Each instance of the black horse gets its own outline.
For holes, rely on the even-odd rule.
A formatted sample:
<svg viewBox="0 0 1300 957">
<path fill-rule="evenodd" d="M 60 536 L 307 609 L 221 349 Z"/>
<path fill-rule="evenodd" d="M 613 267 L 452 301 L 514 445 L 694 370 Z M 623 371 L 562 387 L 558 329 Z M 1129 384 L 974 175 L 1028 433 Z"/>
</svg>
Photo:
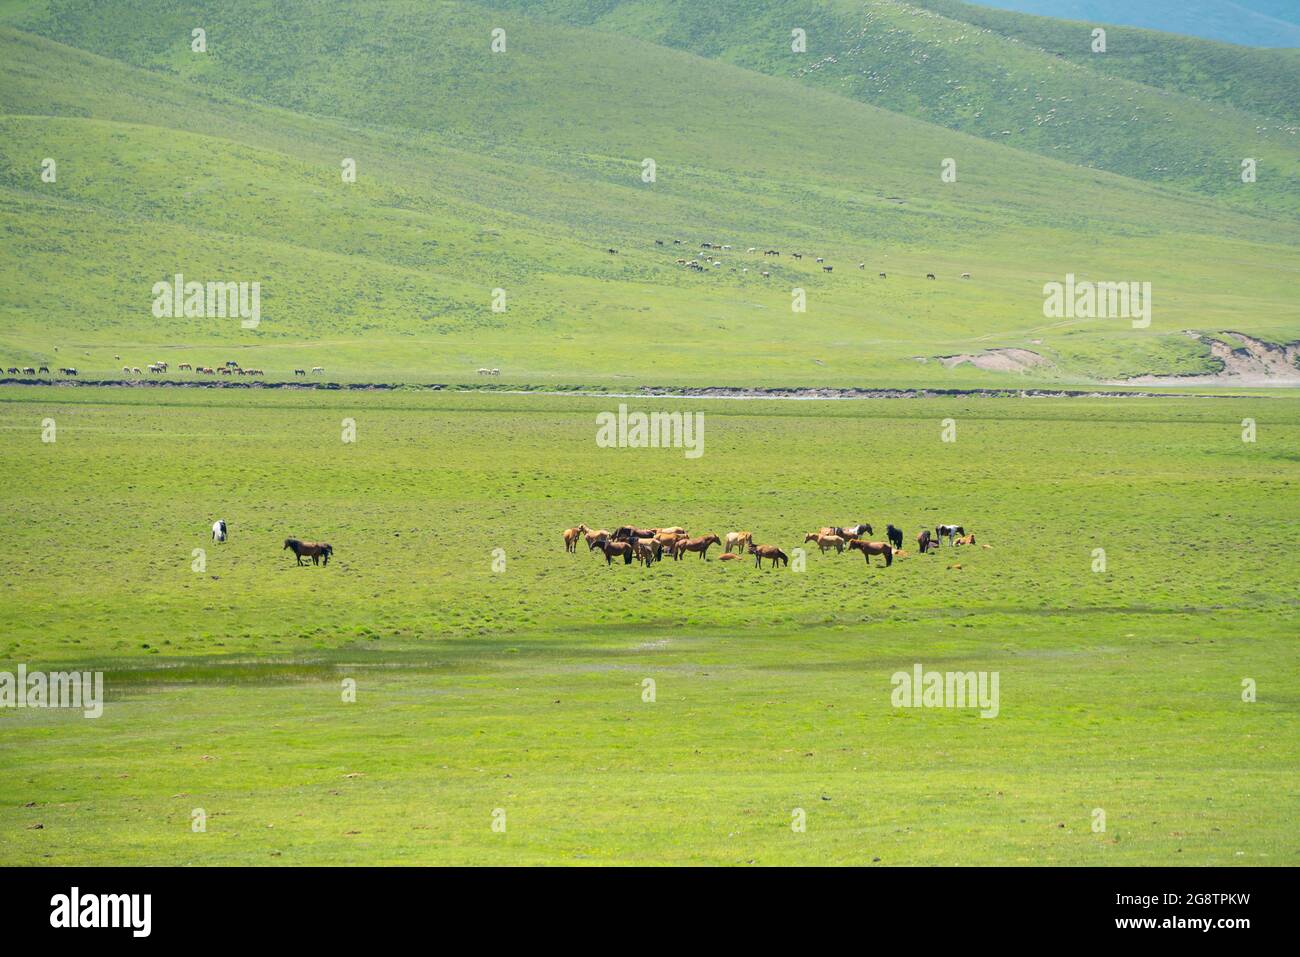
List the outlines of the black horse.
<svg viewBox="0 0 1300 957">
<path fill-rule="evenodd" d="M 892 547 L 897 550 L 902 548 L 903 534 L 901 530 L 891 524 L 887 524 L 887 538 Z"/>
</svg>

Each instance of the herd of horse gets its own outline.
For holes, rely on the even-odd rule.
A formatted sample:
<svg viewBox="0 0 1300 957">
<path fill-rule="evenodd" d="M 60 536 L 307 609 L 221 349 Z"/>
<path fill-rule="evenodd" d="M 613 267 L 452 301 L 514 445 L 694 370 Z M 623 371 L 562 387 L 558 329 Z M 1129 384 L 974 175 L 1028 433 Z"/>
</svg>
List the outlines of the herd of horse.
<svg viewBox="0 0 1300 957">
<path fill-rule="evenodd" d="M 761 568 L 764 558 L 770 561 L 770 567 L 788 566 L 790 556 L 776 545 L 754 544 L 752 531 L 734 531 L 721 538 L 714 533 L 691 537 L 684 527 L 655 528 L 624 525 L 611 532 L 605 529 L 593 529 L 582 523 L 563 531 L 566 552 L 575 553 L 580 541 L 585 541 L 590 552 L 600 551 L 609 566 L 619 557 L 627 566 L 638 560 L 644 567 L 663 560 L 665 556 L 677 561 L 694 552 L 704 561 L 713 545 L 723 549 L 720 561 L 737 561 L 748 555 L 754 556 L 755 566 Z M 892 566 L 894 556 L 902 551 L 904 532 L 892 524 L 886 526 L 886 541 L 873 541 L 868 537 L 875 533 L 870 523 L 862 522 L 852 526 L 824 526 L 805 535 L 804 543 L 813 542 L 823 554 L 833 549 L 838 553 L 859 551 L 868 565 L 872 556 L 882 557 L 886 567 Z M 957 524 L 944 524 L 922 530 L 915 538 L 921 555 L 929 553 L 946 538 L 951 547 L 976 544 L 975 537 Z"/>
</svg>

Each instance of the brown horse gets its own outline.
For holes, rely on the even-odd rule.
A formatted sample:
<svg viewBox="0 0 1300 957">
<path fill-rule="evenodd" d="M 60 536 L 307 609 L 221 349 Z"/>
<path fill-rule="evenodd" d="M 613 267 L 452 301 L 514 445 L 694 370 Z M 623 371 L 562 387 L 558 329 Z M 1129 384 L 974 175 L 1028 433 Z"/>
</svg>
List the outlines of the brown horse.
<svg viewBox="0 0 1300 957">
<path fill-rule="evenodd" d="M 761 568 L 761 563 L 764 558 L 770 559 L 774 568 L 779 561 L 788 567 L 788 556 L 776 546 L 768 545 L 756 545 L 750 544 L 748 552 L 755 556 L 756 566 Z"/>
<path fill-rule="evenodd" d="M 599 543 L 599 546 L 606 558 L 608 565 L 612 565 L 612 561 L 615 556 L 622 556 L 625 565 L 629 565 L 633 562 L 634 553 L 633 546 L 627 542 L 617 542 L 606 540 Z"/>
<path fill-rule="evenodd" d="M 721 544 L 719 537 L 714 534 L 710 534 L 696 538 L 688 539 L 678 542 L 678 554 L 673 557 L 679 557 L 682 551 L 698 552 L 702 560 L 706 558 L 708 548 L 714 544 Z"/>
<path fill-rule="evenodd" d="M 842 553 L 845 545 L 845 539 L 839 536 L 831 534 L 810 533 L 805 536 L 804 543 L 811 541 L 816 543 L 823 554 L 830 548 L 835 548 L 838 553 Z"/>
<path fill-rule="evenodd" d="M 299 566 L 303 564 L 302 560 L 304 556 L 311 558 L 313 564 L 319 565 L 323 557 L 326 567 L 333 551 L 332 546 L 327 543 L 304 542 L 295 538 L 287 538 L 284 543 L 283 549 L 289 549 L 294 552 Z"/>
<path fill-rule="evenodd" d="M 580 523 L 578 527 L 566 529 L 563 533 L 566 552 L 571 553 L 576 552 L 577 542 L 580 536 L 590 531 L 586 525 Z"/>
<path fill-rule="evenodd" d="M 597 530 L 589 530 L 583 535 L 590 549 L 594 549 L 598 543 L 602 542 L 610 538 L 610 533 L 606 530 L 601 529 Z"/>
<path fill-rule="evenodd" d="M 644 567 L 661 559 L 663 543 L 653 537 L 651 539 L 639 539 L 632 543 L 636 556 L 641 562 Z"/>
<path fill-rule="evenodd" d="M 726 562 L 740 560 L 743 556 L 729 552 L 726 552 L 718 556 L 720 561 Z"/>
<path fill-rule="evenodd" d="M 925 554 L 938 543 L 934 541 L 932 534 L 929 529 L 925 529 L 917 535 L 917 541 L 920 553 Z"/>
<path fill-rule="evenodd" d="M 857 549 L 863 552 L 865 563 L 870 564 L 869 559 L 871 555 L 880 555 L 884 557 L 886 566 L 892 565 L 893 557 L 893 548 L 888 542 L 872 542 L 860 539 L 849 542 L 849 550 Z"/>
<path fill-rule="evenodd" d="M 971 545 L 976 544 L 975 535 L 972 533 L 955 538 L 954 545 Z"/>
</svg>

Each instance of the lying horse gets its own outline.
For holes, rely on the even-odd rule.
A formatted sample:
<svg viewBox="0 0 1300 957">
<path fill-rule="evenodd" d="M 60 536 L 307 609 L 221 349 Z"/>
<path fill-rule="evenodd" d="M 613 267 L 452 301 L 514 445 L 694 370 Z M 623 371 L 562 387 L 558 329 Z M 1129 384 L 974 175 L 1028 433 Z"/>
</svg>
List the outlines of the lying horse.
<svg viewBox="0 0 1300 957">
<path fill-rule="evenodd" d="M 971 545 L 976 544 L 975 535 L 973 533 L 960 536 L 955 540 L 954 545 Z"/>
<path fill-rule="evenodd" d="M 756 546 L 751 543 L 747 552 L 755 556 L 756 567 L 761 568 L 761 563 L 764 558 L 770 559 L 773 567 L 777 565 L 778 561 L 787 567 L 789 561 L 788 556 L 776 546 L 768 545 L 760 545 Z"/>
<path fill-rule="evenodd" d="M 892 565 L 893 557 L 893 550 L 890 544 L 886 542 L 872 542 L 865 540 L 854 540 L 849 543 L 850 550 L 856 549 L 862 551 L 866 564 L 870 564 L 869 559 L 871 555 L 880 555 L 884 556 L 886 567 Z"/>
<path fill-rule="evenodd" d="M 887 524 L 887 538 L 891 545 L 896 551 L 902 549 L 902 543 L 903 535 L 902 531 L 891 524 Z"/>
<path fill-rule="evenodd" d="M 299 566 L 303 565 L 302 558 L 306 556 L 311 558 L 313 564 L 319 565 L 322 557 L 324 558 L 324 564 L 328 566 L 328 561 L 333 552 L 332 546 L 326 543 L 304 542 L 295 538 L 287 538 L 284 543 L 283 549 L 289 549 L 294 552 Z"/>
</svg>

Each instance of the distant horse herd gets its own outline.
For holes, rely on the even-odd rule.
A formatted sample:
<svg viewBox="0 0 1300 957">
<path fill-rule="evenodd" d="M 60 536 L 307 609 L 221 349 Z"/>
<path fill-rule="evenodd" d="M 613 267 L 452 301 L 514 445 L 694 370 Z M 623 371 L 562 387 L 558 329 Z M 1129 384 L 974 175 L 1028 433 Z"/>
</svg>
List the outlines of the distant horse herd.
<svg viewBox="0 0 1300 957">
<path fill-rule="evenodd" d="M 580 542 L 585 541 L 590 552 L 600 551 L 609 566 L 618 558 L 628 565 L 636 561 L 645 567 L 668 558 L 680 561 L 687 553 L 695 553 L 704 561 L 711 546 L 717 545 L 724 550 L 717 557 L 724 562 L 741 560 L 746 555 L 754 556 L 755 566 L 761 568 L 765 558 L 771 566 L 788 566 L 789 555 L 776 545 L 756 544 L 750 531 L 730 531 L 724 539 L 713 533 L 693 537 L 681 526 L 663 528 L 623 525 L 612 531 L 591 528 L 583 523 L 562 532 L 566 552 L 575 553 Z M 873 541 L 868 537 L 875 534 L 871 523 L 861 522 L 851 526 L 824 526 L 805 535 L 804 543 L 813 542 L 823 554 L 833 549 L 838 553 L 859 551 L 868 565 L 872 556 L 880 557 L 888 568 L 896 555 L 902 554 L 903 532 L 892 524 L 886 526 L 886 541 Z M 931 553 L 946 538 L 951 547 L 976 544 L 975 534 L 967 534 L 962 525 L 945 524 L 923 530 L 915 537 L 921 554 Z"/>
<path fill-rule="evenodd" d="M 683 526 L 663 527 L 620 526 L 612 532 L 580 524 L 562 531 L 565 552 L 576 553 L 579 542 L 585 541 L 590 552 L 600 551 L 609 566 L 618 558 L 628 565 L 636 561 L 647 567 L 668 557 L 676 561 L 692 553 L 705 561 L 712 546 L 723 548 L 718 560 L 725 562 L 742 560 L 745 555 L 753 556 L 756 567 L 761 568 L 765 558 L 772 567 L 789 565 L 789 555 L 776 545 L 756 544 L 751 531 L 731 531 L 724 538 L 712 533 L 692 537 Z M 903 531 L 892 524 L 886 526 L 886 541 L 873 541 L 868 537 L 875 533 L 870 523 L 862 522 L 851 526 L 824 526 L 804 536 L 804 543 L 814 543 L 823 554 L 833 549 L 838 553 L 859 551 L 868 565 L 872 556 L 881 557 L 886 567 L 892 566 L 895 555 L 902 554 Z M 935 550 L 946 537 L 951 547 L 976 544 L 975 534 L 967 534 L 962 525 L 942 524 L 932 530 L 925 528 L 915 538 L 922 555 Z M 314 565 L 328 565 L 334 551 L 331 543 L 285 538 L 282 550 L 292 551 L 300 567 L 308 557 Z M 229 529 L 226 520 L 216 520 L 212 526 L 213 542 L 222 543 L 228 541 Z"/>
<path fill-rule="evenodd" d="M 688 255 L 676 259 L 676 265 L 698 272 L 704 272 L 724 268 L 725 262 L 718 255 L 733 251 L 733 245 L 710 242 L 703 242 L 698 245 L 702 253 L 692 256 Z M 782 251 L 771 248 L 747 247 L 746 252 L 751 255 L 760 254 L 764 257 L 781 257 Z M 832 273 L 835 266 L 827 263 L 823 256 L 814 256 L 815 261 L 825 273 Z M 790 256 L 795 260 L 802 260 L 806 253 L 794 252 Z M 770 278 L 772 272 L 762 268 L 758 273 L 765 278 Z M 671 244 L 675 246 L 684 246 L 686 242 L 680 239 L 672 239 Z M 959 275 L 962 280 L 971 280 L 971 273 L 964 272 Z M 936 273 L 926 272 L 926 280 L 936 280 Z M 859 270 L 867 269 L 867 262 L 860 262 L 856 264 Z M 666 245 L 663 239 L 655 239 L 654 244 L 661 247 Z M 741 266 L 740 272 L 747 275 L 750 271 L 748 266 Z M 610 248 L 605 251 L 611 254 L 618 254 L 618 249 Z M 886 279 L 886 272 L 879 272 L 879 278 Z"/>
</svg>

